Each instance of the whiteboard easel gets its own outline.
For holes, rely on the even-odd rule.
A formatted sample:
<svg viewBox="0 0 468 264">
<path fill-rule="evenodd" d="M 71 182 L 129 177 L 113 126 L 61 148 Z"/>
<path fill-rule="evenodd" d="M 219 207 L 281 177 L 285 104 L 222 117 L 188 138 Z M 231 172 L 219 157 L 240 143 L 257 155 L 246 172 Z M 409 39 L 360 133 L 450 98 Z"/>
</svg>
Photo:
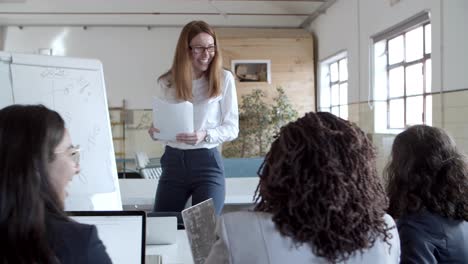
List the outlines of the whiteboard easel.
<svg viewBox="0 0 468 264">
<path fill-rule="evenodd" d="M 0 95 L 11 94 L 11 103 L 18 104 L 41 104 L 58 112 L 64 120 L 72 138 L 73 144 L 79 144 L 81 149 L 80 174 L 74 177 L 68 188 L 69 197 L 65 201 L 65 210 L 121 210 L 122 208 L 110 124 L 102 64 L 96 60 L 62 57 L 8 53 L 0 53 L 0 83 L 8 84 L 7 76 L 11 85 L 0 86 Z M 9 100 L 0 101 L 0 107 L 8 106 Z"/>
</svg>

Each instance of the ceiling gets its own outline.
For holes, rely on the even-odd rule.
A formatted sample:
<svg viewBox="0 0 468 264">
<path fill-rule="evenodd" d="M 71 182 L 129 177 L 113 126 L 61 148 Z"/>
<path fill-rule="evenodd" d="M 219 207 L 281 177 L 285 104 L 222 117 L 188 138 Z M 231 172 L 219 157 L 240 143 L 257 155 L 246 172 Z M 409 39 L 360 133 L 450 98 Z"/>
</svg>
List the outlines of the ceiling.
<svg viewBox="0 0 468 264">
<path fill-rule="evenodd" d="M 283 28 L 298 28 L 306 26 L 317 16 L 324 11 L 337 0 L 308 0 L 286 1 L 272 0 L 268 1 L 246 0 L 103 0 L 0 0 L 0 25 L 11 25 L 24 26 L 35 25 L 42 26 L 47 25 L 72 26 L 147 26 L 180 27 L 193 20 L 203 20 L 214 26 L 223 27 L 260 27 Z"/>
</svg>

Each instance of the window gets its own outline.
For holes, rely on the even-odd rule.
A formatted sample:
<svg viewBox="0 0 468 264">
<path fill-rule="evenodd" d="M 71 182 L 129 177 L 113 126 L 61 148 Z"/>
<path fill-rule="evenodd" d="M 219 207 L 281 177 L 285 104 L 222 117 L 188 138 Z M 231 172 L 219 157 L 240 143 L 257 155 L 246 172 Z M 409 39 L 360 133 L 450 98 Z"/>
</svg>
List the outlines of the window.
<svg viewBox="0 0 468 264">
<path fill-rule="evenodd" d="M 431 26 L 428 15 L 425 13 L 379 36 L 374 38 L 374 96 L 376 108 L 375 119 L 377 132 L 388 131 L 399 131 L 405 127 L 417 124 L 432 124 L 431 68 Z"/>
<path fill-rule="evenodd" d="M 321 63 L 321 78 L 320 101 L 320 111 L 330 112 L 344 119 L 348 119 L 348 70 L 346 53 L 342 53 Z"/>
</svg>

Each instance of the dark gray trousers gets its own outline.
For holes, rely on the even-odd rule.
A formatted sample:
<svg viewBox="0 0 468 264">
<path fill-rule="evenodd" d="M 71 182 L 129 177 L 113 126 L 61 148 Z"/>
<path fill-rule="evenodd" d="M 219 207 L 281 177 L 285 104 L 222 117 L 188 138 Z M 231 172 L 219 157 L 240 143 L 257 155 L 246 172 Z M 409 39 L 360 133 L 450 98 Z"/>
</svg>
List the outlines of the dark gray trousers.
<svg viewBox="0 0 468 264">
<path fill-rule="evenodd" d="M 154 211 L 161 212 L 181 212 L 190 196 L 192 196 L 192 204 L 194 205 L 210 198 L 213 198 L 216 212 L 219 216 L 224 205 L 225 193 L 225 186 L 224 167 L 222 158 L 217 148 L 207 149 L 196 149 L 182 150 L 166 146 L 165 151 L 161 159 L 162 173 L 159 180 L 155 198 Z"/>
</svg>

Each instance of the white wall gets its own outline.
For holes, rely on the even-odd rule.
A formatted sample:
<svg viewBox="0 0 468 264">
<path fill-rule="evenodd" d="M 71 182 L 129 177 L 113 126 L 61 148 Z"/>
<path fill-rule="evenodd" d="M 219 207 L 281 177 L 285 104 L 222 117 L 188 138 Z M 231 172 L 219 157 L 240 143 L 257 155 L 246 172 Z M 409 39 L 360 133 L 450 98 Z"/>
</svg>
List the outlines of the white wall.
<svg viewBox="0 0 468 264">
<path fill-rule="evenodd" d="M 433 97 L 433 125 L 443 128 L 454 137 L 460 149 L 468 153 L 468 100 L 468 75 L 466 74 L 468 58 L 468 32 L 466 28 L 468 24 L 468 0 L 401 0 L 395 5 L 390 5 L 390 0 L 339 0 L 330 7 L 325 14 L 320 15 L 311 25 L 309 29 L 315 35 L 318 42 L 318 60 L 322 61 L 342 51 L 347 51 L 348 57 L 349 84 L 348 89 L 349 119 L 357 124 L 366 132 L 372 134 L 373 141 L 378 150 L 377 165 L 380 172 L 386 163 L 395 134 L 376 134 L 374 121 L 382 117 L 375 112 L 375 105 L 367 103 L 368 99 L 372 100 L 371 81 L 371 58 L 372 36 L 394 26 L 407 19 L 424 11 L 429 11 L 431 16 L 432 34 L 432 89 L 438 92 L 441 88 L 445 91 L 465 89 L 458 92 L 438 94 Z"/>
<path fill-rule="evenodd" d="M 441 87 L 445 90 L 452 90 L 464 88 L 468 88 L 468 77 L 465 72 L 468 59 L 468 36 L 466 29 L 468 22 L 468 0 L 402 0 L 391 7 L 389 0 L 338 0 L 326 13 L 318 17 L 312 24 L 309 30 L 315 33 L 318 41 L 318 57 L 320 61 L 345 49 L 348 53 L 349 85 L 349 102 L 354 103 L 367 101 L 369 95 L 370 79 L 370 57 L 371 37 L 425 10 L 430 11 L 431 15 L 432 33 L 433 88 L 436 92 Z"/>
<path fill-rule="evenodd" d="M 468 0 L 452 0 L 448 1 L 444 0 L 442 5 L 443 13 L 442 29 L 443 47 L 443 62 L 444 80 L 445 90 L 468 89 L 468 73 L 467 75 L 468 66 Z"/>
<path fill-rule="evenodd" d="M 151 96 L 154 92 L 158 76 L 167 70 L 171 65 L 176 44 L 181 28 L 153 28 L 149 30 L 145 27 L 89 27 L 85 30 L 81 27 L 26 27 L 21 28 L 11 26 L 5 28 L 4 50 L 14 52 L 37 53 L 39 48 L 52 48 L 54 55 L 74 57 L 95 58 L 100 60 L 103 64 L 109 106 L 121 106 L 124 98 L 127 102 L 127 108 L 134 109 L 151 109 Z M 126 158 L 133 158 L 136 151 L 145 151 L 152 157 L 159 157 L 163 151 L 163 145 L 150 139 L 145 129 L 127 130 L 125 146 Z M 119 140 L 115 148 L 117 152 L 123 150 Z M 0 36 L 0 51 L 2 46 Z"/>
<path fill-rule="evenodd" d="M 153 28 L 149 30 L 145 27 L 89 27 L 85 30 L 81 27 L 24 27 L 20 29 L 16 27 L 6 27 L 4 50 L 14 52 L 37 53 L 38 48 L 52 48 L 55 55 L 74 57 L 97 58 L 103 63 L 109 106 L 118 106 L 122 105 L 122 99 L 126 99 L 128 103 L 127 107 L 133 109 L 151 108 L 151 96 L 154 92 L 157 77 L 168 69 L 171 64 L 175 47 L 181 28 Z"/>
<path fill-rule="evenodd" d="M 342 51 L 347 51 L 349 75 L 348 76 L 348 83 L 349 87 L 359 87 L 358 75 L 360 62 L 358 40 L 358 17 L 356 0 L 346 0 L 344 1 L 338 1 L 328 9 L 326 13 L 318 17 L 314 22 L 311 29 L 317 41 L 318 57 L 318 62 L 324 61 Z M 358 93 L 348 93 L 348 99 L 350 103 L 359 101 Z"/>
<path fill-rule="evenodd" d="M 3 50 L 4 46 L 4 31 L 5 31 L 3 26 L 0 26 L 0 51 Z"/>
</svg>

